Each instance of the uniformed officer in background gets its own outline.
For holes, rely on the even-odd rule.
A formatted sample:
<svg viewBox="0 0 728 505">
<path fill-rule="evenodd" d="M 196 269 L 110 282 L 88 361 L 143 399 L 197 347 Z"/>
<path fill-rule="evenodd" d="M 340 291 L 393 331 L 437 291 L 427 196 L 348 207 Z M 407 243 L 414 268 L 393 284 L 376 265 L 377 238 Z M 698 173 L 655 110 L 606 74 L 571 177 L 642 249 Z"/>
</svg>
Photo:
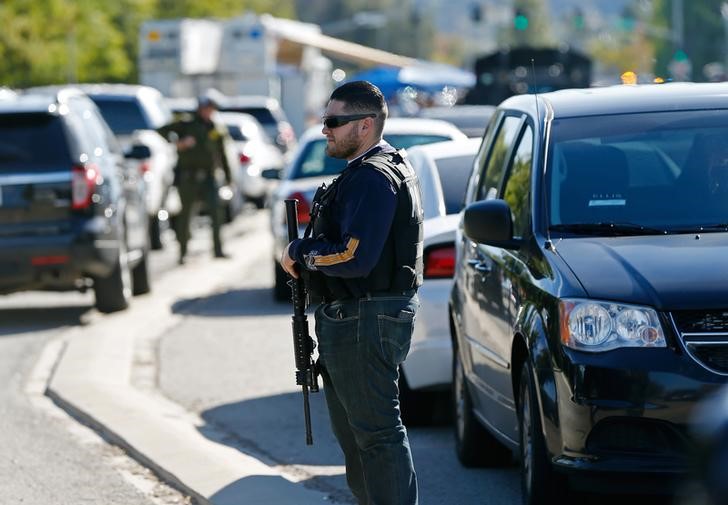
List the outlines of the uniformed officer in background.
<svg viewBox="0 0 728 505">
<path fill-rule="evenodd" d="M 187 251 L 187 246 L 190 236 L 190 221 L 199 203 L 204 203 L 211 219 L 214 250 L 214 256 L 219 259 L 228 257 L 223 250 L 220 233 L 223 211 L 219 195 L 219 190 L 222 184 L 231 185 L 231 171 L 225 152 L 225 139 L 229 135 L 225 126 L 216 122 L 213 117 L 219 103 L 220 96 L 219 92 L 209 91 L 198 98 L 198 105 L 194 114 L 162 127 L 157 132 L 177 145 L 178 161 L 175 171 L 175 185 L 179 192 L 182 208 L 176 219 L 175 230 L 180 247 L 179 263 L 184 264 Z"/>
</svg>

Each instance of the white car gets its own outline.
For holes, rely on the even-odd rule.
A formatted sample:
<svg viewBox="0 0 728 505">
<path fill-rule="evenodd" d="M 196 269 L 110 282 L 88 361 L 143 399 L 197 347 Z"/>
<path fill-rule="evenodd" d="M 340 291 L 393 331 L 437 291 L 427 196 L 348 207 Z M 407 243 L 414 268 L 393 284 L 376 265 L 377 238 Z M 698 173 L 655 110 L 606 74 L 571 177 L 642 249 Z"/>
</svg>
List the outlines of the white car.
<svg viewBox="0 0 728 505">
<path fill-rule="evenodd" d="M 258 208 L 262 208 L 273 188 L 273 181 L 262 177 L 263 170 L 282 170 L 285 164 L 284 156 L 279 149 L 271 140 L 259 122 L 251 114 L 230 112 L 217 112 L 218 118 L 226 126 L 235 145 L 235 159 L 237 160 L 239 169 L 233 176 L 237 183 L 244 197 L 255 204 Z"/>
<path fill-rule="evenodd" d="M 302 236 L 309 219 L 310 204 L 317 188 L 323 183 L 329 184 L 346 166 L 345 160 L 331 158 L 325 154 L 326 138 L 321 132 L 322 126 L 318 125 L 309 128 L 301 137 L 291 162 L 285 169 L 282 179 L 276 188 L 271 198 L 271 227 L 274 238 L 274 248 L 272 256 L 275 274 L 274 297 L 279 300 L 290 300 L 291 292 L 287 282 L 287 276 L 278 263 L 281 254 L 288 242 L 288 234 L 284 203 L 286 199 L 297 199 L 299 203 L 298 208 L 299 236 Z M 416 118 L 389 118 L 385 123 L 383 136 L 393 147 L 407 149 L 415 145 L 458 139 L 467 139 L 466 135 L 449 122 Z"/>
<path fill-rule="evenodd" d="M 408 148 L 408 157 L 419 178 L 422 192 L 425 221 L 423 225 L 424 239 L 424 281 L 418 292 L 421 306 L 416 318 L 411 346 L 400 375 L 400 395 L 402 414 L 406 423 L 413 424 L 427 421 L 441 414 L 437 409 L 446 410 L 445 405 L 437 402 L 437 398 L 427 393 L 434 391 L 449 391 L 452 375 L 452 350 L 448 320 L 448 301 L 452 285 L 455 260 L 454 240 L 467 183 L 482 139 L 469 138 L 464 140 L 447 141 Z"/>
</svg>

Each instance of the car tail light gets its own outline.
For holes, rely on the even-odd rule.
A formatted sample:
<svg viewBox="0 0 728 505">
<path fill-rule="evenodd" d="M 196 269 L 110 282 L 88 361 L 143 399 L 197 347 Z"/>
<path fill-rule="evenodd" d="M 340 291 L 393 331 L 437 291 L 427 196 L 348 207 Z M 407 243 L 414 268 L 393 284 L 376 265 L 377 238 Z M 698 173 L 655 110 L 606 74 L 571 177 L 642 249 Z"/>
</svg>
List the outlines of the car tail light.
<svg viewBox="0 0 728 505">
<path fill-rule="evenodd" d="M 291 193 L 287 199 L 294 199 L 298 201 L 297 210 L 297 217 L 299 225 L 307 225 L 310 221 L 310 212 L 311 210 L 310 205 L 306 197 L 300 192 Z"/>
<path fill-rule="evenodd" d="M 98 168 L 93 164 L 87 164 L 85 165 L 74 165 L 72 168 L 72 209 L 77 210 L 87 209 L 92 204 L 92 198 L 96 188 L 96 183 L 98 175 Z"/>
<path fill-rule="evenodd" d="M 455 258 L 455 248 L 453 244 L 441 246 L 431 247 L 425 252 L 424 263 L 424 278 L 450 278 L 454 276 Z"/>
<path fill-rule="evenodd" d="M 31 258 L 31 264 L 34 266 L 44 266 L 64 264 L 70 262 L 70 256 L 66 255 L 58 255 L 54 256 L 36 256 Z"/>
<path fill-rule="evenodd" d="M 145 160 L 140 163 L 139 168 L 140 173 L 143 175 L 151 171 L 151 164 L 149 160 Z"/>
<path fill-rule="evenodd" d="M 246 154 L 242 152 L 240 152 L 239 155 L 239 162 L 242 164 L 247 164 L 251 162 L 251 157 Z"/>
</svg>

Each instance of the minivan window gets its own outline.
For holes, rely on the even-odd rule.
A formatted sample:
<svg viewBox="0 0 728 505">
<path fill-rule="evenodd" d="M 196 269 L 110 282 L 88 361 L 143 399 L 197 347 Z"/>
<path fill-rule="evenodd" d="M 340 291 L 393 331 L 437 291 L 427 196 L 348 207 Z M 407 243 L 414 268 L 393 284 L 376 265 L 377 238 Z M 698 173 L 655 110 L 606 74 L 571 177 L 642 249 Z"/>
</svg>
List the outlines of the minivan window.
<svg viewBox="0 0 728 505">
<path fill-rule="evenodd" d="M 72 162 L 61 118 L 45 113 L 11 113 L 9 114 L 0 114 L 0 172 L 32 171 L 37 172 L 70 169 Z"/>
<path fill-rule="evenodd" d="M 547 193 L 550 225 L 568 231 L 567 225 L 610 223 L 627 224 L 668 231 L 699 231 L 700 227 L 723 226 L 728 222 L 728 147 L 725 140 L 728 136 L 728 115 L 725 110 L 690 111 L 631 114 L 628 120 L 619 115 L 553 120 L 551 154 L 547 163 Z"/>
<path fill-rule="evenodd" d="M 504 190 L 503 199 L 508 203 L 513 215 L 513 234 L 517 237 L 523 237 L 529 225 L 530 205 L 530 186 L 532 169 L 533 135 L 531 128 L 526 127 L 514 155 Z"/>
<path fill-rule="evenodd" d="M 513 116 L 506 116 L 503 121 L 497 135 L 491 152 L 487 159 L 480 185 L 477 193 L 476 200 L 496 197 L 498 188 L 503 176 L 505 168 L 505 159 L 513 143 L 518 132 L 518 128 L 521 123 L 521 118 Z"/>
</svg>

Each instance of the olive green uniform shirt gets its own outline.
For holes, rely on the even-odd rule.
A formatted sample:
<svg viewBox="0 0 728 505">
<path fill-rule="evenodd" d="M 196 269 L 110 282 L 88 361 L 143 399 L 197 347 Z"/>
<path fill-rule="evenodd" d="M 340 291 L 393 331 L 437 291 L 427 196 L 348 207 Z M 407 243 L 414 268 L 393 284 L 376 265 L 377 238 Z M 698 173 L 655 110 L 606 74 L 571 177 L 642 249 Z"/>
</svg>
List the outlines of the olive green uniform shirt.
<svg viewBox="0 0 728 505">
<path fill-rule="evenodd" d="M 178 151 L 178 158 L 176 179 L 178 183 L 184 181 L 199 181 L 214 175 L 220 170 L 224 173 L 226 184 L 231 182 L 231 170 L 225 152 L 225 144 L 229 136 L 226 126 L 211 122 L 205 122 L 199 115 L 195 114 L 193 116 L 179 120 L 164 126 L 157 130 L 162 136 L 168 139 L 171 133 L 175 133 L 180 140 L 189 136 L 195 138 L 195 145 Z"/>
</svg>

